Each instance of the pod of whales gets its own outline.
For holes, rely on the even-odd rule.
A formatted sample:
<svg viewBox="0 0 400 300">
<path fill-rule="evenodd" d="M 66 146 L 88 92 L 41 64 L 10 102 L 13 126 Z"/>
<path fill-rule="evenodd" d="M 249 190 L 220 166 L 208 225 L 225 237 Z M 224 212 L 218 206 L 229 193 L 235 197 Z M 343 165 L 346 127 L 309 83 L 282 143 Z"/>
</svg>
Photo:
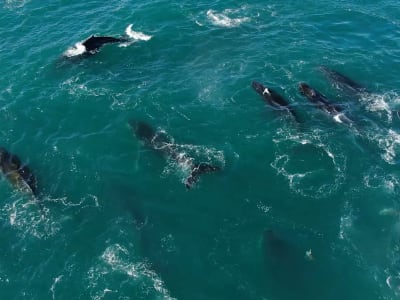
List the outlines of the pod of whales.
<svg viewBox="0 0 400 300">
<path fill-rule="evenodd" d="M 284 109 L 291 113 L 294 118 L 297 122 L 301 122 L 300 121 L 295 111 L 291 108 L 289 103 L 280 95 L 276 92 L 270 88 L 266 87 L 260 83 L 256 81 L 253 81 L 252 84 L 253 89 L 268 103 L 273 107 L 280 109 Z"/>
<path fill-rule="evenodd" d="M 155 131 L 151 126 L 144 122 L 132 120 L 129 122 L 136 136 L 143 141 L 146 146 L 154 150 L 163 156 L 163 157 L 171 159 L 175 161 L 180 165 L 190 170 L 190 174 L 185 180 L 185 185 L 187 189 L 191 189 L 198 180 L 200 175 L 212 172 L 219 171 L 220 167 L 211 165 L 207 163 L 193 163 L 194 159 L 179 151 L 178 146 L 171 141 L 165 133 Z"/>
<path fill-rule="evenodd" d="M 22 191 L 35 196 L 37 195 L 37 183 L 36 178 L 27 166 L 22 164 L 20 160 L 16 155 L 12 154 L 2 147 L 0 147 L 0 168 L 2 172 L 9 181 L 14 187 Z"/>
</svg>

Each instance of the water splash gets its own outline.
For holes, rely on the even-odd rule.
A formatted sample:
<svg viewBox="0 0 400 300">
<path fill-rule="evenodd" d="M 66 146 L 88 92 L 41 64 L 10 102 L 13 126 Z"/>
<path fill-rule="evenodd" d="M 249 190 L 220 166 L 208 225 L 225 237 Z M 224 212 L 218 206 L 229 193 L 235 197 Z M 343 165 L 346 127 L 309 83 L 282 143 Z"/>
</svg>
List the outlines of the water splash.
<svg viewBox="0 0 400 300">
<path fill-rule="evenodd" d="M 125 285 L 134 286 L 148 296 L 150 292 L 149 287 L 150 284 L 157 296 L 157 298 L 161 296 L 164 299 L 174 299 L 169 296 L 169 292 L 164 286 L 164 284 L 157 274 L 151 270 L 149 268 L 145 262 L 135 261 L 133 253 L 124 246 L 117 243 L 107 247 L 101 255 L 95 265 L 88 270 L 86 279 L 90 282 L 88 288 L 93 299 L 100 299 L 104 298 L 106 294 L 117 292 L 121 296 L 121 291 Z M 125 280 L 121 281 L 115 281 L 111 279 L 117 274 L 125 276 Z"/>
<path fill-rule="evenodd" d="M 219 13 L 213 10 L 208 10 L 206 14 L 209 20 L 213 25 L 222 27 L 231 28 L 237 27 L 241 25 L 242 23 L 250 21 L 250 17 L 236 17 L 238 18 L 229 17 L 229 14 L 236 13 L 239 11 L 235 10 L 226 9 L 221 13 Z"/>
<path fill-rule="evenodd" d="M 150 35 L 145 34 L 141 32 L 137 32 L 132 30 L 132 28 L 133 24 L 130 24 L 126 29 L 125 31 L 127 35 L 135 40 L 148 41 L 153 37 Z"/>
<path fill-rule="evenodd" d="M 0 211 L 0 218 L 7 220 L 11 227 L 15 228 L 22 237 L 31 236 L 41 239 L 46 239 L 55 235 L 60 231 L 60 224 L 55 220 L 48 209 L 39 205 L 37 201 L 30 201 L 24 197 L 22 197 L 18 194 L 14 194 L 10 199 L 10 200 Z"/>
<path fill-rule="evenodd" d="M 67 57 L 71 57 L 78 56 L 86 52 L 86 47 L 81 43 L 79 42 L 75 44 L 74 47 L 71 47 L 66 50 L 63 54 L 63 55 Z"/>
</svg>

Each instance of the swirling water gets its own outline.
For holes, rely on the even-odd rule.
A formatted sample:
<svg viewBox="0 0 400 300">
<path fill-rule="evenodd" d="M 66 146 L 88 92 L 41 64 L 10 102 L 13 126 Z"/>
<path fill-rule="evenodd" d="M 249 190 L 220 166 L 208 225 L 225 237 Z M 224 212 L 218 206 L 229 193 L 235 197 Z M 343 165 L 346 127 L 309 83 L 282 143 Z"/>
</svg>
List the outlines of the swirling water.
<svg viewBox="0 0 400 300">
<path fill-rule="evenodd" d="M 42 211 L 35 202 L 13 189 L 3 176 L 0 182 L 1 205 L 0 299 L 396 299 L 400 293 L 400 221 L 399 182 L 400 120 L 398 114 L 400 98 L 400 7 L 397 1 L 217 1 L 62 1 L 5 0 L 1 4 L 0 22 L 2 26 L 0 56 L 3 77 L 0 83 L 0 143 L 28 164 L 38 178 Z M 175 163 L 164 159 L 146 147 L 134 136 L 128 122 L 131 118 L 145 120 L 158 130 L 165 131 L 179 146 L 181 152 L 224 168 L 221 172 L 203 175 L 193 189 L 186 191 L 182 169 Z M 93 34 L 123 36 L 128 24 L 134 24 L 131 29 L 153 37 L 126 45 L 107 45 L 95 55 L 80 59 L 67 59 L 61 55 L 70 47 Z M 335 102 L 342 104 L 355 126 L 340 124 L 311 105 L 298 91 L 298 82 L 309 83 Z M 304 122 L 298 124 L 288 115 L 267 106 L 251 87 L 252 80 L 258 80 L 275 89 L 291 102 Z M 328 80 L 318 69 L 321 64 L 337 70 L 366 87 L 370 93 L 350 95 Z M 276 237 L 269 241 L 264 233 L 270 228 Z"/>
</svg>

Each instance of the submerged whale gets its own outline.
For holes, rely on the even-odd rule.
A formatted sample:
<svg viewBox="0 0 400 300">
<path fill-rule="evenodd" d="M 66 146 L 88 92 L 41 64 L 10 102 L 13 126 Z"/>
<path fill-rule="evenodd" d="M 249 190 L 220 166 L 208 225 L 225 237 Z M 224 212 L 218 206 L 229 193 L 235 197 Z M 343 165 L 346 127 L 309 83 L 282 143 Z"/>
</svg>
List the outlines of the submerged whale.
<svg viewBox="0 0 400 300">
<path fill-rule="evenodd" d="M 340 107 L 336 105 L 330 103 L 330 101 L 323 95 L 305 83 L 299 83 L 299 89 L 300 93 L 304 95 L 307 99 L 318 107 L 318 108 L 331 115 L 337 122 L 344 123 L 351 125 L 352 121 L 345 116 Z"/>
<path fill-rule="evenodd" d="M 194 159 L 179 151 L 178 146 L 171 141 L 165 133 L 155 131 L 151 126 L 144 122 L 140 121 L 130 120 L 130 124 L 136 136 L 143 141 L 146 146 L 154 150 L 166 158 L 172 159 L 182 166 L 189 169 L 190 173 L 185 180 L 185 185 L 188 190 L 198 181 L 200 175 L 207 173 L 218 171 L 222 168 L 202 162 L 200 163 L 194 163 Z"/>
<path fill-rule="evenodd" d="M 2 147 L 0 147 L 0 169 L 7 179 L 11 182 L 13 186 L 22 191 L 37 197 L 37 182 L 36 178 L 27 166 L 22 164 L 20 160 L 16 155 L 12 154 Z"/>
<path fill-rule="evenodd" d="M 321 273 L 315 273 L 314 266 L 309 259 L 304 257 L 304 248 L 296 243 L 294 239 L 283 236 L 280 233 L 272 229 L 268 229 L 263 232 L 262 240 L 265 271 L 268 275 L 268 279 L 265 283 L 267 289 L 273 299 L 322 299 L 318 293 L 320 290 L 315 290 L 315 286 L 325 283 L 315 276 Z"/>
<path fill-rule="evenodd" d="M 325 66 L 321 66 L 320 71 L 330 80 L 336 85 L 340 88 L 344 90 L 349 91 L 353 93 L 359 93 L 368 92 L 368 90 L 364 87 L 342 74 Z"/>
<path fill-rule="evenodd" d="M 279 109 L 284 109 L 290 112 L 294 118 L 297 122 L 301 122 L 300 121 L 295 111 L 291 108 L 289 103 L 280 95 L 276 92 L 270 88 L 268 88 L 256 81 L 253 81 L 252 84 L 253 89 L 268 103 L 272 106 Z"/>
</svg>

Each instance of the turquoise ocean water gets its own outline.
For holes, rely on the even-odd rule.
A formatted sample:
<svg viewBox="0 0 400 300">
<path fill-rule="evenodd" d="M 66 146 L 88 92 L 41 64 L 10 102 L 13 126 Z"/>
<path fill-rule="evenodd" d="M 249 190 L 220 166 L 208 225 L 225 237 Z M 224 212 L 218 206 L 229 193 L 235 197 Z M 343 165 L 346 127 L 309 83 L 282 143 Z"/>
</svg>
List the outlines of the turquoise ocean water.
<svg viewBox="0 0 400 300">
<path fill-rule="evenodd" d="M 400 119 L 396 112 L 400 110 L 400 4 L 394 0 L 372 1 L 184 1 L 144 0 L 97 1 L 57 0 L 48 1 L 2 0 L 0 6 L 0 59 L 1 65 L 0 96 L 0 145 L 20 157 L 37 176 L 42 209 L 29 197 L 14 189 L 2 175 L 0 182 L 0 299 L 278 299 L 397 299 L 400 294 Z M 128 123 L 130 119 L 143 120 L 159 131 L 164 132 L 179 146 L 180 153 L 220 166 L 222 171 L 203 175 L 191 191 L 183 185 L 186 171 L 173 160 L 166 160 L 144 145 L 133 133 Z M 105 46 L 95 55 L 85 58 L 64 58 L 63 52 L 92 34 L 122 36 L 130 23 L 133 30 L 151 36 L 149 41 L 140 40 L 130 44 Z M 343 107 L 353 125 L 340 124 L 310 104 L 298 91 L 298 82 L 306 82 Z M 292 104 L 303 122 L 297 124 L 288 113 L 271 109 L 250 86 L 255 79 L 276 90 Z M 366 87 L 370 92 L 356 95 L 340 89 L 318 69 L 322 65 L 337 70 Z"/>
</svg>

